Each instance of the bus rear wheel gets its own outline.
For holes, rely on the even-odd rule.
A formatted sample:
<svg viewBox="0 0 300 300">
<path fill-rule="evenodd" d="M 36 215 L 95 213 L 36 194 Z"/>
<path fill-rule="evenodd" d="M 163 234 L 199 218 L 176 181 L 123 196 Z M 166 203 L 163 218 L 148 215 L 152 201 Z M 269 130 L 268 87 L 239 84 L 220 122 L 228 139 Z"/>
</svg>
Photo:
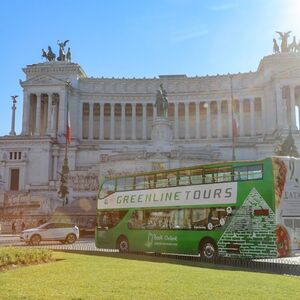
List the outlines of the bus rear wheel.
<svg viewBox="0 0 300 300">
<path fill-rule="evenodd" d="M 211 260 L 211 259 L 215 259 L 218 255 L 218 251 L 216 243 L 211 239 L 204 239 L 200 244 L 199 250 L 200 254 L 200 257 Z"/>
<path fill-rule="evenodd" d="M 121 236 L 121 238 L 120 236 L 117 242 L 117 248 L 118 248 L 120 252 L 124 253 L 129 252 L 129 244 L 128 240 L 125 236 Z"/>
</svg>

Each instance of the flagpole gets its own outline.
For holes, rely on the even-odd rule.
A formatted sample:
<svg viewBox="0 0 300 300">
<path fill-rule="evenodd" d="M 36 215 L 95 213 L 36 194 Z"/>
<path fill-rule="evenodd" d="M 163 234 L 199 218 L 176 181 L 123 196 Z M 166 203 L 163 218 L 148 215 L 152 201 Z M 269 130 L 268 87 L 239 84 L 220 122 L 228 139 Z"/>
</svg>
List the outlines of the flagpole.
<svg viewBox="0 0 300 300">
<path fill-rule="evenodd" d="M 232 160 L 234 161 L 236 160 L 235 149 L 235 133 L 233 124 L 234 120 L 234 107 L 233 90 L 233 85 L 232 83 L 233 75 L 230 75 L 230 85 L 231 103 L 231 117 L 232 137 Z"/>
</svg>

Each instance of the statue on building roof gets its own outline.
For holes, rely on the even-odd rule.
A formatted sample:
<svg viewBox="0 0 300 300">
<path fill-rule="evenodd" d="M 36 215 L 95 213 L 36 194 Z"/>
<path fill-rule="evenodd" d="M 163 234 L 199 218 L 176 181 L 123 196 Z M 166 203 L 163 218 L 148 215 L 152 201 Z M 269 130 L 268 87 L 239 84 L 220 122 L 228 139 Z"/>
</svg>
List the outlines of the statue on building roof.
<svg viewBox="0 0 300 300">
<path fill-rule="evenodd" d="M 288 48 L 290 52 L 296 52 L 297 48 L 296 36 L 293 36 L 293 40 L 291 44 L 289 44 Z"/>
<path fill-rule="evenodd" d="M 64 48 L 69 41 L 70 40 L 67 40 L 63 42 L 60 42 L 58 39 L 57 43 L 59 46 L 59 55 L 57 59 L 59 61 L 65 61 L 66 59 L 66 55 L 64 49 Z"/>
<path fill-rule="evenodd" d="M 68 50 L 66 54 L 66 60 L 67 62 L 71 62 L 71 54 L 70 47 L 68 47 Z"/>
<path fill-rule="evenodd" d="M 275 38 L 273 40 L 273 52 L 275 53 L 279 53 L 280 51 L 279 47 Z"/>
<path fill-rule="evenodd" d="M 291 32 L 291 31 L 286 32 L 282 32 L 276 31 L 280 36 L 281 42 L 281 52 L 289 52 L 288 43 L 288 38 Z"/>
<path fill-rule="evenodd" d="M 48 51 L 44 51 L 46 50 L 42 49 L 42 57 L 44 57 L 49 61 L 51 61 L 55 60 L 56 56 L 53 52 L 50 46 L 48 46 Z"/>
<path fill-rule="evenodd" d="M 157 92 L 155 105 L 157 108 L 157 116 L 160 117 L 167 117 L 168 115 L 168 104 L 167 93 L 165 89 L 163 88 L 163 84 L 160 84 L 160 88 Z"/>
</svg>

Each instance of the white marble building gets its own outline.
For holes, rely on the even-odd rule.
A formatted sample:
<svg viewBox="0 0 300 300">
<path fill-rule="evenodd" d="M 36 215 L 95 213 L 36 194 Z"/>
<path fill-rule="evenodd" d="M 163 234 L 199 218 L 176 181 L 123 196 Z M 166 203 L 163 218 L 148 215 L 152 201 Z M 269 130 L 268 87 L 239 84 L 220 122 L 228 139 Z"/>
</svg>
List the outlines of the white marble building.
<svg viewBox="0 0 300 300">
<path fill-rule="evenodd" d="M 89 205 L 96 196 L 99 175 L 118 174 L 126 172 L 147 171 L 159 168 L 172 168 L 220 160 L 232 160 L 232 120 L 231 111 L 233 102 L 239 125 L 239 135 L 236 140 L 236 156 L 238 160 L 262 158 L 273 154 L 275 141 L 278 133 L 286 134 L 290 124 L 298 149 L 300 149 L 300 135 L 297 126 L 300 101 L 300 53 L 278 53 L 263 57 L 256 72 L 225 75 L 188 77 L 184 75 L 164 75 L 157 78 L 90 78 L 78 64 L 64 61 L 53 61 L 29 65 L 24 68 L 25 79 L 19 82 L 23 89 L 23 108 L 22 131 L 20 135 L 14 135 L 13 129 L 9 135 L 0 138 L 0 212 L 15 216 L 51 214 L 62 202 L 57 196 L 59 177 L 64 157 L 67 116 L 67 102 L 70 109 L 72 140 L 68 148 L 68 157 L 70 170 L 69 187 L 69 202 L 78 205 L 85 199 L 89 200 L 85 206 Z M 156 116 L 155 99 L 161 82 L 168 93 L 169 108 L 168 113 L 171 132 L 168 140 L 163 141 L 153 127 Z M 230 77 L 232 77 L 232 90 L 230 86 Z"/>
</svg>

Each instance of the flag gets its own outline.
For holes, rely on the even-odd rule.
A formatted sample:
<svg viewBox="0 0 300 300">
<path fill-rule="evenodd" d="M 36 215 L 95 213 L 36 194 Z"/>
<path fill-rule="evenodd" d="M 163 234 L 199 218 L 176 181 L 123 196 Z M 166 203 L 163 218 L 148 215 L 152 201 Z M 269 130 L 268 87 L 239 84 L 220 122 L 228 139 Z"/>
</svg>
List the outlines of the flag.
<svg viewBox="0 0 300 300">
<path fill-rule="evenodd" d="M 233 111 L 232 122 L 232 133 L 234 137 L 237 137 L 239 133 L 239 128 L 238 117 L 236 113 L 234 112 Z"/>
<path fill-rule="evenodd" d="M 66 140 L 69 145 L 71 141 L 71 128 L 70 117 L 69 106 L 67 106 L 67 125 L 66 136 Z"/>
</svg>

